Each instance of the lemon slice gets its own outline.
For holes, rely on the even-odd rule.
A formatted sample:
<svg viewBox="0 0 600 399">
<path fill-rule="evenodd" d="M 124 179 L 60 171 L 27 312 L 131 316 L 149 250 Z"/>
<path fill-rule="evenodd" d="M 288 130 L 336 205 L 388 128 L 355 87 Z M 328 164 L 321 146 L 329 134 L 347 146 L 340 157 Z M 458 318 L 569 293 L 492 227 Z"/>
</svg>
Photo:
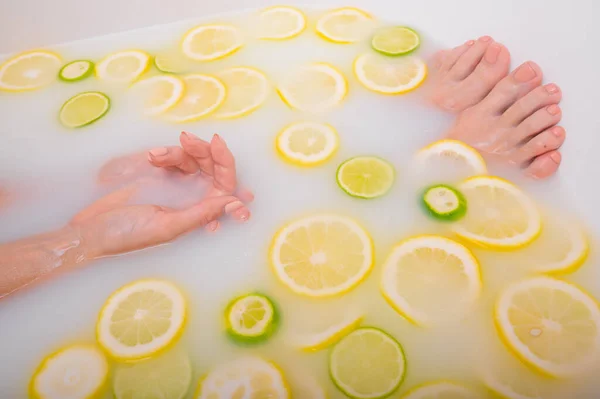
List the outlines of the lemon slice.
<svg viewBox="0 0 600 399">
<path fill-rule="evenodd" d="M 272 241 L 270 256 L 271 264 L 276 275 L 282 283 L 296 293 L 314 297 L 322 297 L 342 294 L 351 290 L 366 278 L 374 263 L 374 253 L 372 240 L 368 233 L 355 221 L 346 217 L 330 214 L 318 214 L 295 221 L 279 230 Z"/>
<path fill-rule="evenodd" d="M 348 194 L 352 196 L 367 199 L 371 199 L 383 196 L 391 189 L 395 179 L 395 171 L 393 166 L 389 162 L 377 157 L 363 156 L 349 159 L 341 164 L 338 168 L 336 175 L 337 182 L 340 188 Z"/>
<path fill-rule="evenodd" d="M 110 110 L 110 100 L 105 94 L 98 92 L 85 92 L 76 95 L 64 103 L 59 113 L 59 118 L 61 122 L 65 127 L 74 128 L 82 127 L 90 124 L 102 118 Z"/>
<path fill-rule="evenodd" d="M 197 74 L 192 74 L 182 77 L 186 87 L 184 96 L 173 108 L 168 111 L 168 119 L 174 122 L 181 123 L 193 121 L 209 115 L 215 111 L 224 103 L 226 96 L 226 89 L 223 83 L 218 79 L 209 75 Z"/>
<path fill-rule="evenodd" d="M 278 92 L 283 101 L 291 107 L 298 110 L 310 112 L 320 112 L 328 110 L 341 103 L 347 94 L 348 88 L 346 79 L 340 71 L 331 65 L 324 63 L 313 63 L 296 69 L 279 85 Z"/>
<path fill-rule="evenodd" d="M 211 371 L 201 382 L 195 399 L 216 399 L 249 398 L 289 399 L 290 395 L 283 375 L 274 364 L 257 357 L 242 357 L 224 364 Z"/>
<path fill-rule="evenodd" d="M 486 387 L 501 398 L 508 399 L 544 399 L 549 397 L 548 393 L 556 392 L 557 388 L 556 383 L 560 380 L 553 380 L 532 371 L 516 359 L 511 358 L 510 361 L 505 363 L 504 367 L 496 367 L 484 371 L 482 377 L 483 382 Z"/>
<path fill-rule="evenodd" d="M 357 328 L 363 322 L 363 315 L 349 318 L 339 323 L 331 325 L 323 331 L 316 333 L 299 337 L 295 340 L 298 347 L 302 350 L 308 352 L 313 352 L 325 349 L 339 341 L 342 338 Z"/>
<path fill-rule="evenodd" d="M 427 74 L 427 66 L 421 59 L 411 56 L 393 58 L 375 54 L 363 54 L 358 56 L 354 63 L 354 73 L 361 84 L 368 89 L 375 92 L 385 94 L 401 94 L 409 92 L 417 88 L 425 81 Z"/>
<path fill-rule="evenodd" d="M 121 83 L 131 83 L 135 81 L 144 73 L 149 69 L 151 57 L 145 52 L 137 50 L 123 51 L 114 53 L 107 56 L 96 65 L 95 70 L 96 75 L 101 79 L 112 82 Z"/>
<path fill-rule="evenodd" d="M 278 313 L 272 300 L 263 295 L 253 294 L 249 294 L 232 300 L 225 311 L 225 315 L 227 330 L 230 336 L 236 341 L 246 343 L 257 343 L 262 342 L 271 337 L 278 327 Z"/>
<path fill-rule="evenodd" d="M 181 46 L 183 54 L 192 59 L 198 61 L 211 61 L 225 57 L 237 51 L 243 46 L 243 42 L 241 33 L 235 26 L 231 25 L 207 24 L 209 25 L 201 25 L 194 28 L 189 31 L 184 35 Z"/>
<path fill-rule="evenodd" d="M 148 357 L 167 347 L 175 342 L 183 331 L 186 318 L 186 302 L 181 292 L 173 284 L 159 280 L 140 280 L 124 286 L 112 294 L 105 303 L 100 313 L 97 324 L 97 339 L 101 346 L 112 356 L 119 359 L 138 359 Z"/>
<path fill-rule="evenodd" d="M 116 399 L 183 399 L 189 389 L 192 378 L 192 368 L 188 355 L 179 350 L 173 350 L 153 358 L 131 364 L 119 364 L 115 371 L 113 389 Z"/>
<path fill-rule="evenodd" d="M 459 172 L 460 176 L 467 177 L 477 175 L 483 175 L 487 174 L 487 168 L 486 163 L 481 155 L 476 150 L 460 141 L 449 139 L 443 139 L 435 142 L 418 151 L 416 155 L 416 160 L 420 166 L 428 165 L 440 170 L 449 169 Z"/>
<path fill-rule="evenodd" d="M 181 100 L 184 95 L 185 89 L 185 82 L 180 78 L 173 75 L 160 75 L 142 80 L 135 84 L 135 88 L 143 95 L 144 108 L 146 115 L 157 115 L 165 112 L 172 108 Z"/>
<path fill-rule="evenodd" d="M 329 41 L 337 43 L 350 43 L 358 41 L 365 37 L 374 24 L 374 20 L 372 16 L 366 12 L 356 8 L 346 7 L 330 11 L 325 14 L 317 21 L 316 32 L 323 38 Z"/>
<path fill-rule="evenodd" d="M 167 73 L 173 73 L 177 74 L 190 72 L 193 68 L 193 62 L 189 58 L 182 54 L 179 49 L 175 50 L 162 51 L 158 53 L 154 58 L 154 64 L 157 69 L 162 72 Z"/>
<path fill-rule="evenodd" d="M 225 101 L 219 108 L 215 115 L 216 118 L 227 119 L 234 118 L 246 115 L 251 113 L 260 107 L 265 101 L 269 92 L 270 86 L 267 77 L 261 72 L 253 68 L 241 67 L 237 67 L 228 69 L 218 74 L 218 78 L 224 83 L 227 90 L 227 95 Z"/>
<path fill-rule="evenodd" d="M 409 321 L 417 325 L 427 325 L 442 320 L 454 319 L 463 315 L 473 304 L 480 294 L 482 286 L 479 263 L 468 249 L 455 241 L 440 236 L 424 235 L 404 240 L 395 247 L 384 263 L 381 280 L 381 289 L 383 295 L 390 305 Z"/>
<path fill-rule="evenodd" d="M 392 56 L 404 55 L 414 51 L 420 46 L 420 37 L 415 31 L 407 27 L 388 27 L 378 31 L 373 37 L 371 43 L 373 49 L 385 55 Z"/>
<path fill-rule="evenodd" d="M 477 399 L 481 398 L 478 394 L 468 387 L 461 384 L 449 381 L 438 381 L 420 385 L 412 389 L 400 398 L 403 399 Z"/>
<path fill-rule="evenodd" d="M 511 284 L 501 295 L 495 307 L 495 322 L 501 337 L 507 346 L 513 350 L 522 360 L 539 371 L 554 377 L 564 377 L 576 375 L 586 370 L 600 359 L 600 307 L 594 298 L 571 283 L 548 277 L 535 277 Z"/>
<path fill-rule="evenodd" d="M 32 378 L 30 384 L 31 397 L 41 399 L 87 399 L 99 395 L 107 380 L 109 369 L 108 363 L 103 353 L 94 346 L 84 345 L 74 345 L 63 349 L 49 356 L 42 361 Z"/>
<path fill-rule="evenodd" d="M 406 370 L 406 361 L 402 347 L 393 337 L 381 330 L 374 328 L 360 328 L 349 334 L 336 344 L 332 350 L 329 361 L 330 376 L 335 384 L 343 393 L 352 398 L 366 399 L 387 397 L 397 390 L 404 378 Z"/>
<path fill-rule="evenodd" d="M 59 74 L 59 78 L 64 81 L 69 83 L 78 81 L 83 80 L 89 77 L 93 74 L 94 69 L 94 65 L 91 61 L 85 60 L 76 60 L 78 61 L 73 61 L 65 65 L 60 69 Z"/>
<path fill-rule="evenodd" d="M 259 38 L 270 40 L 283 40 L 292 38 L 298 36 L 305 30 L 307 23 L 306 16 L 299 10 L 295 8 L 287 6 L 276 6 L 262 10 L 259 15 L 260 31 Z"/>
<path fill-rule="evenodd" d="M 454 232 L 463 238 L 482 246 L 502 249 L 519 248 L 528 244 L 537 238 L 541 231 L 541 215 L 534 202 L 516 186 L 501 178 L 490 176 L 481 176 L 468 179 L 459 186 L 469 205 L 469 209 L 465 217 L 452 226 Z"/>
<path fill-rule="evenodd" d="M 36 51 L 21 53 L 9 59 L 0 65 L 0 90 L 11 91 L 25 91 L 38 89 L 47 85 L 55 80 L 61 65 L 61 59 L 57 54 L 47 51 L 36 50 Z"/>
<path fill-rule="evenodd" d="M 330 159 L 336 151 L 339 145 L 339 140 L 337 132 L 331 125 L 321 123 L 303 122 L 290 125 L 283 129 L 278 135 L 276 139 L 276 148 L 283 159 L 291 163 L 302 166 L 315 166 L 323 163 Z"/>
</svg>

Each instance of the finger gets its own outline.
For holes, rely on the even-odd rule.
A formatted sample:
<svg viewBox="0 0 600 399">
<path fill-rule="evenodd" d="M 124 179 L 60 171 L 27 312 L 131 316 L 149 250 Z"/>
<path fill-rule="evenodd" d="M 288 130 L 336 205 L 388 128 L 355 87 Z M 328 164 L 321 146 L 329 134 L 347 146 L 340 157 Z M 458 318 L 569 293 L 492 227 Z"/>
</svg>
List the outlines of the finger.
<svg viewBox="0 0 600 399">
<path fill-rule="evenodd" d="M 243 188 L 239 188 L 235 194 L 242 202 L 246 203 L 250 203 L 254 201 L 254 194 L 250 191 L 247 189 Z"/>
<path fill-rule="evenodd" d="M 200 168 L 200 170 L 208 176 L 212 177 L 214 174 L 214 164 L 209 143 L 188 132 L 182 132 L 180 136 L 180 142 L 185 152 L 186 152 L 193 157 Z"/>
<path fill-rule="evenodd" d="M 233 203 L 240 202 L 238 198 L 233 196 L 222 196 L 218 197 L 213 197 L 205 199 L 201 203 L 184 210 L 169 212 L 166 225 L 170 230 L 174 237 L 199 227 L 206 226 L 211 222 L 217 220 L 225 211 L 226 206 Z"/>
<path fill-rule="evenodd" d="M 103 183 L 110 183 L 114 182 L 123 183 L 131 181 L 138 177 L 151 171 L 152 167 L 148 165 L 146 151 L 113 159 L 103 165 L 98 174 L 98 182 Z"/>
<path fill-rule="evenodd" d="M 133 184 L 105 196 L 101 198 L 73 217 L 70 223 L 78 224 L 86 220 L 88 220 L 98 215 L 109 211 L 115 209 L 128 203 L 133 196 L 138 192 L 140 185 L 138 184 Z"/>
<path fill-rule="evenodd" d="M 230 203 L 225 206 L 225 212 L 236 220 L 243 222 L 247 221 L 250 217 L 250 212 L 248 208 L 240 201 L 235 201 L 237 202 Z"/>
<path fill-rule="evenodd" d="M 180 146 L 172 146 L 170 147 L 165 147 L 153 149 L 148 152 L 148 161 L 153 165 L 157 167 L 174 167 L 187 174 L 196 174 L 200 169 L 194 158 L 183 150 Z"/>
<path fill-rule="evenodd" d="M 211 232 L 215 232 L 219 229 L 220 225 L 219 221 L 218 220 L 214 220 L 209 223 L 204 227 L 206 231 Z"/>
<path fill-rule="evenodd" d="M 214 186 L 226 194 L 232 194 L 235 192 L 237 185 L 237 181 L 235 164 L 235 160 L 232 153 L 228 148 L 225 142 L 219 135 L 215 134 L 210 144 L 211 155 L 214 162 Z"/>
</svg>

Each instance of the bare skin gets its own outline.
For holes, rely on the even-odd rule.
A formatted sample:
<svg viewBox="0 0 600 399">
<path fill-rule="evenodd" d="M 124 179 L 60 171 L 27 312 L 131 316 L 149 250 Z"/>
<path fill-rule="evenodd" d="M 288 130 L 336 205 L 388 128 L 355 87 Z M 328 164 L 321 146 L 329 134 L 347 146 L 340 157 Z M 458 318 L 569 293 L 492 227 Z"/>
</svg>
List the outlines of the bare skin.
<svg viewBox="0 0 600 399">
<path fill-rule="evenodd" d="M 563 116 L 558 105 L 562 97 L 561 89 L 554 83 L 542 85 L 543 75 L 539 66 L 531 61 L 526 62 L 508 74 L 510 56 L 507 49 L 487 35 L 475 41 L 470 41 L 453 49 L 438 53 L 434 63 L 434 89 L 431 97 L 433 102 L 443 109 L 459 113 L 456 121 L 446 136 L 465 142 L 478 150 L 489 159 L 518 167 L 528 176 L 538 179 L 547 178 L 556 172 L 562 159 L 559 149 L 566 139 L 565 129 L 557 125 Z"/>
</svg>

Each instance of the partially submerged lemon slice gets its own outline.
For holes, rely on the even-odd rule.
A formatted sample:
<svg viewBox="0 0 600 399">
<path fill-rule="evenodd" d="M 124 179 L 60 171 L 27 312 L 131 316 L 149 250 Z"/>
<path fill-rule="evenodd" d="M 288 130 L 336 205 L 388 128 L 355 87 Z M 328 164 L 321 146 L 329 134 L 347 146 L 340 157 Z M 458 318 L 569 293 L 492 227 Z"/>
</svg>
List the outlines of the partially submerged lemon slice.
<svg viewBox="0 0 600 399">
<path fill-rule="evenodd" d="M 212 76 L 200 74 L 191 74 L 183 77 L 186 88 L 184 96 L 175 106 L 168 111 L 166 115 L 168 119 L 174 122 L 181 123 L 194 121 L 207 116 L 216 111 L 223 103 L 226 97 L 226 89 L 223 83 L 218 79 Z"/>
<path fill-rule="evenodd" d="M 149 69 L 151 57 L 146 52 L 138 50 L 133 50 L 129 51 L 123 51 L 114 53 L 107 56 L 96 64 L 95 71 L 97 76 L 101 79 L 112 82 L 121 83 L 131 83 L 135 81 Z"/>
<path fill-rule="evenodd" d="M 315 333 L 302 335 L 295 339 L 295 344 L 302 350 L 308 352 L 313 352 L 325 349 L 332 345 L 357 328 L 363 321 L 363 315 L 350 317 L 337 323 L 332 324 L 323 330 Z"/>
<path fill-rule="evenodd" d="M 464 385 L 450 381 L 437 381 L 423 384 L 412 389 L 407 393 L 400 398 L 402 399 L 478 399 L 481 397 L 470 388 Z"/>
<path fill-rule="evenodd" d="M 135 86 L 136 91 L 143 97 L 144 111 L 147 115 L 158 115 L 163 113 L 174 107 L 183 97 L 185 92 L 185 83 L 181 78 L 173 75 L 160 75 L 139 81 Z"/>
<path fill-rule="evenodd" d="M 419 150 L 416 155 L 416 160 L 420 167 L 425 167 L 436 168 L 440 170 L 449 169 L 453 172 L 455 172 L 463 178 L 475 175 L 483 175 L 487 174 L 487 168 L 486 163 L 482 156 L 474 149 L 461 141 L 449 139 L 444 139 L 435 142 Z"/>
<path fill-rule="evenodd" d="M 57 54 L 47 51 L 37 50 L 33 51 L 17 54 L 0 65 L 0 90 L 11 91 L 23 91 L 39 89 L 49 84 L 55 80 L 61 65 L 61 59 Z"/>
<path fill-rule="evenodd" d="M 374 24 L 374 19 L 371 15 L 364 11 L 356 8 L 349 7 L 345 7 L 329 11 L 317 20 L 316 32 L 323 38 L 334 43 L 349 43 L 356 42 L 367 36 Z"/>
<path fill-rule="evenodd" d="M 254 68 L 242 67 L 236 67 L 220 72 L 217 76 L 225 86 L 227 90 L 227 95 L 225 100 L 214 116 L 221 119 L 230 119 L 250 114 L 259 108 L 266 100 L 271 87 L 267 78 L 264 73 Z"/>
<path fill-rule="evenodd" d="M 232 25 L 220 24 L 208 24 L 197 26 L 189 31 L 184 35 L 181 46 L 183 54 L 192 59 L 198 61 L 211 61 L 225 57 L 239 50 L 244 45 L 241 33 L 238 28 Z"/>
<path fill-rule="evenodd" d="M 267 8 L 261 11 L 259 15 L 259 36 L 261 39 L 274 40 L 283 40 L 295 37 L 302 33 L 305 29 L 307 24 L 306 17 L 301 11 L 293 7 L 285 6 L 276 6 Z"/>
<path fill-rule="evenodd" d="M 339 145 L 339 138 L 336 130 L 332 126 L 322 123 L 302 122 L 290 125 L 283 129 L 278 135 L 276 139 L 276 147 L 280 155 L 288 162 L 302 166 L 314 166 L 319 165 L 328 160 L 333 156 Z"/>
<path fill-rule="evenodd" d="M 389 162 L 379 157 L 367 156 L 359 156 L 344 161 L 338 168 L 336 175 L 336 180 L 339 186 L 343 191 L 352 196 L 365 199 L 371 199 L 383 196 L 390 190 L 395 180 L 395 169 Z"/>
<path fill-rule="evenodd" d="M 354 63 L 354 71 L 357 78 L 362 85 L 368 89 L 375 92 L 385 94 L 401 94 L 409 92 L 419 87 L 424 81 L 427 75 L 427 66 L 420 58 L 411 56 L 392 58 L 376 54 L 365 53 L 359 56 Z"/>
</svg>

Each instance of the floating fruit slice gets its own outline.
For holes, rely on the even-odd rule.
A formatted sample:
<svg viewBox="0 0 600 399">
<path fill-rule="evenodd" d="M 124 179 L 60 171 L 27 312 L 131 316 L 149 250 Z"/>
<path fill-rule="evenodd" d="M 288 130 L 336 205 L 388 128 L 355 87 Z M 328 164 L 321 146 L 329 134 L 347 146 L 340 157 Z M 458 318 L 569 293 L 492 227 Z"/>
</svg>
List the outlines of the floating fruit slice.
<svg viewBox="0 0 600 399">
<path fill-rule="evenodd" d="M 327 399 L 327 396 L 323 387 L 311 374 L 294 372 L 291 376 L 290 384 L 292 393 L 291 397 L 301 399 Z M 287 373 L 288 377 L 291 374 Z"/>
<path fill-rule="evenodd" d="M 469 205 L 469 210 L 465 217 L 452 226 L 454 232 L 463 238 L 485 247 L 500 248 L 506 249 L 523 247 L 530 243 L 537 238 L 541 231 L 542 226 L 540 213 L 534 202 L 516 186 L 501 178 L 490 176 L 480 176 L 467 179 L 459 187 Z"/>
<path fill-rule="evenodd" d="M 154 64 L 157 69 L 162 72 L 167 73 L 173 73 L 177 74 L 190 72 L 193 68 L 193 63 L 190 59 L 183 55 L 179 49 L 174 50 L 165 51 L 158 53 L 154 58 Z"/>
<path fill-rule="evenodd" d="M 573 284 L 549 277 L 535 277 L 511 284 L 501 295 L 495 309 L 495 322 L 501 337 L 507 346 L 511 349 L 525 362 L 539 371 L 554 377 L 574 376 L 586 370 L 600 359 L 600 307 L 594 298 Z"/>
<path fill-rule="evenodd" d="M 378 157 L 364 156 L 349 159 L 341 164 L 338 168 L 336 175 L 336 179 L 340 188 L 348 194 L 352 196 L 367 199 L 371 199 L 383 196 L 391 189 L 395 179 L 395 172 L 394 167 L 388 162 Z"/>
<path fill-rule="evenodd" d="M 116 369 L 113 384 L 113 390 L 116 399 L 183 399 L 189 389 L 192 378 L 192 367 L 188 356 L 183 351 L 175 349 L 159 356 L 131 364 L 119 364 Z"/>
<path fill-rule="evenodd" d="M 428 325 L 441 320 L 456 319 L 468 311 L 480 294 L 482 286 L 479 264 L 477 260 L 467 248 L 452 240 L 439 236 L 425 235 L 411 238 L 403 241 L 394 248 L 384 264 L 381 280 L 381 289 L 383 295 L 390 305 L 408 320 L 417 325 Z"/>
<path fill-rule="evenodd" d="M 223 83 L 218 79 L 209 75 L 195 74 L 191 74 L 183 77 L 186 88 L 184 96 L 168 113 L 168 119 L 174 122 L 181 123 L 193 121 L 209 115 L 215 111 L 222 105 L 226 97 L 226 89 Z"/>
<path fill-rule="evenodd" d="M 225 70 L 217 75 L 219 79 L 223 82 L 227 90 L 227 95 L 225 101 L 219 108 L 215 115 L 216 118 L 227 119 L 234 118 L 250 114 L 260 107 L 265 101 L 269 93 L 270 86 L 267 77 L 261 72 L 253 68 L 241 67 L 236 67 Z"/>
<path fill-rule="evenodd" d="M 151 56 L 145 52 L 137 50 L 123 51 L 114 53 L 107 56 L 97 64 L 95 68 L 96 74 L 99 78 L 107 81 L 121 83 L 131 83 L 135 81 L 144 73 L 149 69 Z"/>
<path fill-rule="evenodd" d="M 385 55 L 392 56 L 405 55 L 417 49 L 420 45 L 420 37 L 415 31 L 407 27 L 389 27 L 378 30 L 373 37 L 371 43 L 373 49 Z"/>
<path fill-rule="evenodd" d="M 86 79 L 92 75 L 94 70 L 94 65 L 91 61 L 85 60 L 76 60 L 78 61 L 73 61 L 65 65 L 60 69 L 59 74 L 60 79 L 66 82 L 74 82 Z"/>
<path fill-rule="evenodd" d="M 61 108 L 59 115 L 59 119 L 65 127 L 74 128 L 82 127 L 90 124 L 102 118 L 110 110 L 110 100 L 105 94 L 98 92 L 85 92 L 76 95 L 65 102 Z"/>
<path fill-rule="evenodd" d="M 184 96 L 185 88 L 185 82 L 180 78 L 173 75 L 160 75 L 142 80 L 135 84 L 135 87 L 143 97 L 144 106 L 144 110 L 147 115 L 158 115 L 163 113 L 174 107 Z"/>
<path fill-rule="evenodd" d="M 224 364 L 211 371 L 199 384 L 199 386 L 195 399 L 229 399 L 233 397 L 249 398 L 289 399 L 290 395 L 284 377 L 278 367 L 272 363 L 257 357 L 242 357 Z"/>
<path fill-rule="evenodd" d="M 313 352 L 325 349 L 332 345 L 357 328 L 362 322 L 364 316 L 356 316 L 347 319 L 339 323 L 331 325 L 326 329 L 320 332 L 300 337 L 296 340 L 296 345 L 302 350 L 308 352 Z"/>
<path fill-rule="evenodd" d="M 282 283 L 296 293 L 316 297 L 322 297 L 342 294 L 351 290 L 366 278 L 374 263 L 374 253 L 372 240 L 368 233 L 356 222 L 350 218 L 329 214 L 318 214 L 295 221 L 284 227 L 276 233 L 271 246 L 270 259 L 275 273 Z"/>
<path fill-rule="evenodd" d="M 276 139 L 276 147 L 280 155 L 288 162 L 302 166 L 315 166 L 323 163 L 330 159 L 336 151 L 339 145 L 339 140 L 337 132 L 331 125 L 321 123 L 303 122 L 290 125 L 283 129 L 278 135 Z"/>
<path fill-rule="evenodd" d="M 74 345 L 63 349 L 45 358 L 39 366 L 32 378 L 30 384 L 31 397 L 38 399 L 61 399 L 65 398 L 76 399 L 87 399 L 99 395 L 107 380 L 109 369 L 107 360 L 102 352 L 96 347 L 89 345 Z"/>
<path fill-rule="evenodd" d="M 329 367 L 330 375 L 334 383 L 343 393 L 352 398 L 368 399 L 373 398 L 382 398 L 391 395 L 400 385 L 404 379 L 406 368 L 406 361 L 402 347 L 393 337 L 381 330 L 374 328 L 360 328 L 349 334 L 334 346 L 329 359 Z"/>
<path fill-rule="evenodd" d="M 211 24 L 207 25 L 201 25 L 194 28 L 189 31 L 184 35 L 182 43 L 182 50 L 183 54 L 192 59 L 198 61 L 211 61 L 225 57 L 237 51 L 243 46 L 243 42 L 241 32 L 234 25 L 226 25 Z"/>
<path fill-rule="evenodd" d="M 347 81 L 341 72 L 331 65 L 324 63 L 314 63 L 296 69 L 280 84 L 278 91 L 283 101 L 291 107 L 298 110 L 310 112 L 320 112 L 328 110 L 341 103 L 347 94 L 348 88 Z"/>
<path fill-rule="evenodd" d="M 466 172 L 470 175 L 483 175 L 487 174 L 487 167 L 485 162 L 481 155 L 473 148 L 457 140 L 447 139 L 443 139 L 435 142 L 425 147 L 416 154 L 416 159 L 421 165 L 441 163 L 438 165 L 433 165 L 441 168 L 449 168 L 453 169 L 466 168 Z"/>
<path fill-rule="evenodd" d="M 421 59 L 412 56 L 392 58 L 376 54 L 362 54 L 354 61 L 354 73 L 361 84 L 368 89 L 375 92 L 385 94 L 401 94 L 409 92 L 417 88 L 425 81 L 427 74 L 427 66 Z"/>
<path fill-rule="evenodd" d="M 278 326 L 278 313 L 276 308 L 271 299 L 263 295 L 251 294 L 234 299 L 228 306 L 225 312 L 225 317 L 228 334 L 236 341 L 246 343 L 256 343 L 263 342 L 272 336 Z"/>
<path fill-rule="evenodd" d="M 429 214 L 436 219 L 444 221 L 453 221 L 461 219 L 465 214 L 467 210 L 467 202 L 463 195 L 457 190 L 447 185 L 438 185 L 440 184 L 426 188 L 422 197 L 422 204 Z"/>
<path fill-rule="evenodd" d="M 111 295 L 107 300 L 100 313 L 97 324 L 97 339 L 101 346 L 112 356 L 119 359 L 140 359 L 152 355 L 174 343 L 182 333 L 186 318 L 186 304 L 183 296 L 179 289 L 169 282 L 158 280 L 139 280 L 122 287 Z"/>
<path fill-rule="evenodd" d="M 297 36 L 305 30 L 307 23 L 306 17 L 303 12 L 293 7 L 285 6 L 276 6 L 267 8 L 260 12 L 259 16 L 260 20 L 260 33 L 259 37 L 262 39 L 275 40 L 283 40 L 292 38 Z"/>
<path fill-rule="evenodd" d="M 328 12 L 317 21 L 316 32 L 323 38 L 329 41 L 337 43 L 350 43 L 358 41 L 365 37 L 374 24 L 374 20 L 371 15 L 359 9 L 348 7 L 333 10 Z"/>
<path fill-rule="evenodd" d="M 61 59 L 57 54 L 47 51 L 36 50 L 34 51 L 17 54 L 0 65 L 0 90 L 11 91 L 25 91 L 38 89 L 47 85 L 56 79 L 56 75 L 61 65 Z"/>
<path fill-rule="evenodd" d="M 421 385 L 414 388 L 400 398 L 402 399 L 479 399 L 480 397 L 478 394 L 468 387 L 455 382 L 445 381 L 441 381 L 437 382 L 433 382 Z"/>
<path fill-rule="evenodd" d="M 545 399 L 551 397 L 561 397 L 552 395 L 556 393 L 559 389 L 560 380 L 552 379 L 534 372 L 516 359 L 510 353 L 506 352 L 503 356 L 509 357 L 501 365 L 497 364 L 493 368 L 485 367 L 482 373 L 482 381 L 486 387 L 500 398 L 505 399 Z"/>
</svg>

